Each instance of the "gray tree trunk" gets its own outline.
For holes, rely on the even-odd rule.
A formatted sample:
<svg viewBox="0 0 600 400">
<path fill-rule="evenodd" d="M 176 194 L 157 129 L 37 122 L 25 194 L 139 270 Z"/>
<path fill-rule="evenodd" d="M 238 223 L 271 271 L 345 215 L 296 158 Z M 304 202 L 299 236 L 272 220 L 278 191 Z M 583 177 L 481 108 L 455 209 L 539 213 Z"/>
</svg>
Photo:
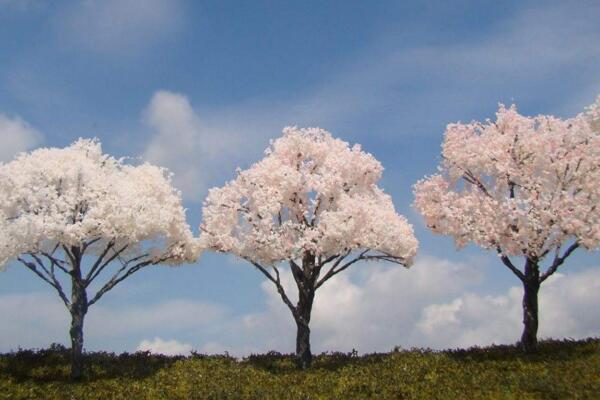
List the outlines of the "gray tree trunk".
<svg viewBox="0 0 600 400">
<path fill-rule="evenodd" d="M 299 316 L 296 319 L 297 328 L 296 345 L 296 356 L 298 367 L 304 370 L 308 369 L 312 362 L 312 356 L 310 344 L 310 329 L 309 325 L 311 316 L 313 299 L 314 299 L 314 290 L 306 290 L 299 293 L 299 299 L 297 307 Z"/>
<path fill-rule="evenodd" d="M 81 258 L 78 251 L 73 251 L 75 258 L 71 270 L 72 280 L 72 291 L 70 311 L 71 315 L 71 325 L 70 329 L 71 345 L 71 380 L 80 380 L 83 376 L 84 371 L 83 350 L 83 344 L 84 340 L 83 333 L 84 319 L 88 309 L 88 302 L 85 284 L 81 275 Z"/>
<path fill-rule="evenodd" d="M 296 306 L 296 313 L 294 316 L 297 326 L 296 347 L 296 359 L 298 367 L 304 370 L 308 369 L 312 362 L 312 355 L 310 345 L 310 328 L 309 326 L 315 292 L 315 286 L 319 271 L 315 268 L 315 257 L 308 253 L 303 256 L 302 269 L 298 268 L 294 265 L 291 269 L 298 288 L 298 302 Z"/>
<path fill-rule="evenodd" d="M 523 303 L 523 321 L 524 327 L 521 339 L 520 344 L 524 351 L 528 353 L 534 353 L 537 349 L 538 315 L 538 295 L 540 286 L 539 273 L 539 269 L 537 263 L 531 260 L 527 260 L 525 267 L 525 278 L 523 281 L 524 290 Z"/>
</svg>

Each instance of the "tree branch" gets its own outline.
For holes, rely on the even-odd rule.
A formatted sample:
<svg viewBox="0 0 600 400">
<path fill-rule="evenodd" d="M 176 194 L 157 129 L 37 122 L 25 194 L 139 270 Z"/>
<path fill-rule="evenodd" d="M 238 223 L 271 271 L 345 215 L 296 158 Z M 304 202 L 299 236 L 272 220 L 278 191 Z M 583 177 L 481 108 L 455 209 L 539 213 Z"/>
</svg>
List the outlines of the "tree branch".
<svg viewBox="0 0 600 400">
<path fill-rule="evenodd" d="M 274 265 L 273 268 L 274 272 L 275 270 L 276 277 L 276 281 L 275 281 L 278 292 L 280 295 L 285 304 L 287 305 L 295 319 L 296 321 L 300 317 L 296 307 L 295 307 L 286 294 L 284 289 L 280 282 L 280 275 L 278 270 Z"/>
<path fill-rule="evenodd" d="M 483 194 L 489 197 L 492 197 L 487 189 L 483 183 L 469 171 L 466 171 L 464 176 L 463 174 L 463 176 L 467 181 L 477 186 Z"/>
<path fill-rule="evenodd" d="M 53 287 L 54 287 L 57 292 L 67 308 L 70 309 L 70 304 L 58 281 L 54 277 L 50 275 L 49 271 L 45 268 L 43 270 L 47 272 L 48 276 L 46 276 L 41 272 L 37 268 L 35 263 L 31 262 L 25 260 L 18 256 L 17 260 L 37 275 L 43 280 Z"/>
<path fill-rule="evenodd" d="M 344 258 L 348 256 L 352 252 L 348 250 L 345 254 L 341 255 L 321 279 L 317 283 L 315 286 L 315 290 L 317 289 L 333 276 L 349 267 L 349 266 L 362 259 L 362 257 L 371 249 L 367 249 L 360 253 L 360 255 L 353 260 L 345 264 L 341 268 L 336 269 Z"/>
<path fill-rule="evenodd" d="M 554 273 L 555 273 L 558 268 L 563 264 L 567 257 L 569 257 L 580 245 L 577 241 L 568 248 L 562 256 L 559 256 L 559 249 L 557 249 L 557 252 L 552 264 L 545 273 L 540 276 L 539 281 L 541 283 Z"/>
<path fill-rule="evenodd" d="M 54 286 L 62 300 L 69 311 L 71 310 L 71 304 L 68 300 L 64 292 L 60 283 L 56 277 L 54 273 L 54 265 L 58 266 L 57 262 L 52 262 L 51 267 L 51 275 L 54 285 Z"/>
<path fill-rule="evenodd" d="M 102 237 L 98 237 L 94 239 L 93 239 L 88 242 L 83 244 L 82 249 L 82 253 L 86 251 L 87 248 L 102 239 L 100 238 Z"/>
<path fill-rule="evenodd" d="M 128 265 L 141 259 L 148 256 L 148 254 L 144 254 L 127 261 L 123 265 L 111 278 L 96 294 L 88 303 L 88 307 L 98 301 L 104 294 L 110 290 L 119 283 L 125 279 L 145 266 L 157 264 L 165 260 L 164 259 L 152 260 L 146 260 L 134 265 L 131 268 L 127 269 Z M 123 275 L 119 276 L 123 271 L 127 271 Z"/>
<path fill-rule="evenodd" d="M 52 253 L 50 253 L 42 252 L 41 254 L 49 260 L 52 264 L 56 266 L 62 271 L 66 274 L 69 274 L 69 270 L 68 270 L 61 264 L 66 264 L 66 262 L 62 260 L 56 258 L 52 256 Z"/>
<path fill-rule="evenodd" d="M 43 273 L 39 271 L 34 263 L 25 260 L 20 257 L 16 259 L 29 269 L 38 275 L 39 277 L 52 286 L 54 286 L 53 282 L 51 281 L 49 277 L 46 277 Z"/>
<path fill-rule="evenodd" d="M 85 279 L 86 281 L 86 287 L 101 273 L 103 269 L 121 254 L 129 246 L 125 244 L 122 248 L 117 251 L 114 251 L 114 241 L 109 242 L 104 250 L 98 258 L 88 273 Z M 108 253 L 112 248 L 114 252 L 112 256 L 103 263 L 104 258 Z"/>
<path fill-rule="evenodd" d="M 301 267 L 293 260 L 289 260 L 289 264 L 294 278 L 296 282 L 301 282 L 302 280 L 303 275 L 303 271 Z"/>
<path fill-rule="evenodd" d="M 49 278 L 53 277 L 52 276 L 50 272 L 46 267 L 41 260 L 36 254 L 32 253 L 27 253 L 28 255 L 34 259 L 41 269 L 45 272 L 47 277 Z"/>
<path fill-rule="evenodd" d="M 63 250 L 71 262 L 72 265 L 76 263 L 75 257 L 74 256 L 70 251 L 67 246 L 63 245 L 60 246 L 64 249 Z"/>
<path fill-rule="evenodd" d="M 382 260 L 406 266 L 406 261 L 404 258 L 400 257 L 393 256 L 385 254 L 381 254 L 383 255 L 370 255 L 361 257 L 361 260 Z"/>
<path fill-rule="evenodd" d="M 319 262 L 319 267 L 321 267 L 337 258 L 340 255 L 333 255 L 324 260 Z"/>
<path fill-rule="evenodd" d="M 245 259 L 252 264 L 261 272 L 272 282 L 276 285 L 277 290 L 285 304 L 286 304 L 292 313 L 295 319 L 297 319 L 298 315 L 296 308 L 290 300 L 287 295 L 282 285 L 281 285 L 279 272 L 276 267 L 272 266 L 275 273 L 275 277 L 268 272 L 267 269 L 258 263 L 252 260 L 245 258 Z"/>
<path fill-rule="evenodd" d="M 512 262 L 509 257 L 503 254 L 501 249 L 497 247 L 497 251 L 504 265 L 508 268 L 522 281 L 524 281 L 525 277 L 525 275 L 517 268 L 516 268 Z"/>
</svg>

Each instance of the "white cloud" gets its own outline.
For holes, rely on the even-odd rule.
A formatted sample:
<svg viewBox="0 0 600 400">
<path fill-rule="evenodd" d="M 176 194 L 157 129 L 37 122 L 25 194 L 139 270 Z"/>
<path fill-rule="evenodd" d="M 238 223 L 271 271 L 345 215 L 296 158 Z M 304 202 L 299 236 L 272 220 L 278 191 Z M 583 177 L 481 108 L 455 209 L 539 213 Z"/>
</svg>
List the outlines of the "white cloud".
<svg viewBox="0 0 600 400">
<path fill-rule="evenodd" d="M 363 140 L 372 135 L 399 140 L 411 135 L 441 135 L 446 123 L 492 116 L 499 101 L 509 102 L 514 101 L 524 107 L 531 103 L 546 103 L 542 113 L 563 113 L 566 117 L 577 113 L 594 100 L 600 89 L 600 73 L 594 66 L 600 62 L 600 31 L 597 23 L 600 7 L 593 5 L 587 8 L 558 3 L 541 7 L 523 8 L 476 36 L 438 45 L 419 43 L 409 48 L 396 38 L 403 33 L 387 31 L 348 63 L 324 77 L 319 84 L 309 86 L 301 91 L 273 98 L 263 95 L 258 99 L 247 99 L 238 104 L 209 110 L 203 125 L 211 133 L 233 132 L 245 137 L 246 155 L 255 149 L 256 143 L 264 149 L 266 139 L 279 136 L 282 127 L 288 125 L 321 126 L 349 140 Z M 559 86 L 548 87 L 547 83 L 573 71 L 580 71 L 581 91 Z M 425 27 L 414 27 L 415 31 L 428 35 Z M 244 161 L 253 160 L 247 156 L 235 159 Z M 539 95 L 548 92 L 555 95 Z"/>
<path fill-rule="evenodd" d="M 15 157 L 18 153 L 28 150 L 39 144 L 42 139 L 42 135 L 35 129 L 25 121 L 18 117 L 10 117 L 0 113 L 0 162 L 4 162 L 9 161 Z"/>
<path fill-rule="evenodd" d="M 580 112 L 584 106 L 592 102 L 600 90 L 600 72 L 594 66 L 600 64 L 600 32 L 597 21 L 600 16 L 600 5 L 587 3 L 588 7 L 577 7 L 572 4 L 560 2 L 555 4 L 529 8 L 523 7 L 496 25 L 473 37 L 439 44 L 420 44 L 408 47 L 396 38 L 403 33 L 382 35 L 376 43 L 365 50 L 356 61 L 333 74 L 319 87 L 313 88 L 283 108 L 293 123 L 308 121 L 338 129 L 355 131 L 356 137 L 374 134 L 402 139 L 409 135 L 440 135 L 447 123 L 492 115 L 499 101 L 509 102 L 514 101 L 523 106 L 530 102 L 548 103 L 541 113 L 561 112 L 568 116 Z M 580 91 L 555 85 L 549 88 L 548 83 L 572 71 L 580 71 L 579 75 L 583 80 Z M 424 27 L 412 27 L 413 31 L 428 36 Z M 561 94 L 540 99 L 540 92 Z"/>
<path fill-rule="evenodd" d="M 319 289 L 316 295 L 311 322 L 313 349 L 317 351 L 349 351 L 354 348 L 361 352 L 388 351 L 397 345 L 408 346 L 425 344 L 415 336 L 414 326 L 420 315 L 422 309 L 437 299 L 447 299 L 459 294 L 467 287 L 478 283 L 482 277 L 481 270 L 466 264 L 450 262 L 429 257 L 422 257 L 409 269 L 395 265 L 370 264 L 358 265 L 354 269 L 334 277 Z M 295 328 L 290 312 L 283 304 L 273 285 L 267 280 L 261 285 L 267 296 L 267 312 L 247 315 L 242 319 L 242 327 L 246 338 L 256 346 L 253 351 L 276 350 L 286 352 L 293 351 Z M 293 299 L 297 296 L 292 276 L 286 271 L 281 274 L 283 283 Z M 232 348 L 234 354 L 241 353 Z"/>
<path fill-rule="evenodd" d="M 139 304 L 121 307 L 107 306 L 100 304 L 91 308 L 87 320 L 87 327 L 93 339 L 99 338 L 122 337 L 126 335 L 138 335 L 142 333 L 146 336 L 151 335 L 158 335 L 167 333 L 174 334 L 179 334 L 197 331 L 225 317 L 228 310 L 223 306 L 206 302 L 179 299 L 175 299 L 152 304 Z"/>
<path fill-rule="evenodd" d="M 175 183 L 189 200 L 203 199 L 209 186 L 222 184 L 233 177 L 235 166 L 247 167 L 251 162 L 258 161 L 270 138 L 277 138 L 285 125 L 320 126 L 349 141 L 363 141 L 374 135 L 397 144 L 408 135 L 440 135 L 448 122 L 492 116 L 498 101 L 515 101 L 525 108 L 532 103 L 548 103 L 539 112 L 572 115 L 593 101 L 600 89 L 600 74 L 590 66 L 600 63 L 600 49 L 595 45 L 600 39 L 596 21 L 600 7 L 593 6 L 586 12 L 581 8 L 556 4 L 537 8 L 523 8 L 495 27 L 491 27 L 480 35 L 455 42 L 436 45 L 418 44 L 408 48 L 401 42 L 389 40 L 398 36 L 387 32 L 351 62 L 342 66 L 317 84 L 287 95 L 271 97 L 266 95 L 221 107 L 208 108 L 195 111 L 185 95 L 162 91 L 155 94 L 146 112 L 146 121 L 154 131 L 145 153 L 151 161 L 167 166 L 176 174 Z M 552 91 L 547 82 L 575 70 L 581 71 L 582 89 L 565 91 L 557 84 L 555 95 L 540 97 L 540 91 Z"/>
<path fill-rule="evenodd" d="M 358 265 L 327 282 L 317 293 L 311 323 L 313 352 L 355 350 L 363 353 L 390 350 L 396 346 L 407 348 L 414 347 L 449 348 L 517 342 L 521 332 L 521 305 L 522 289 L 516 285 L 499 294 L 481 294 L 475 292 L 486 271 L 477 263 L 457 263 L 430 257 L 420 257 L 412 268 L 407 270 L 400 266 L 370 264 Z M 236 356 L 272 350 L 288 353 L 294 350 L 295 326 L 290 313 L 269 281 L 261 284 L 266 303 L 263 311 L 234 315 L 225 306 L 183 299 L 147 304 L 130 305 L 117 303 L 98 304 L 91 308 L 85 322 L 85 347 L 92 350 L 129 351 L 136 348 L 160 352 L 188 353 L 192 348 L 204 353 L 222 353 L 226 351 Z M 591 268 L 580 272 L 554 276 L 543 285 L 540 294 L 540 338 L 582 338 L 600 335 L 600 320 L 596 311 L 600 300 L 600 268 Z M 17 348 L 46 347 L 53 342 L 68 343 L 68 313 L 55 294 L 49 291 L 44 293 L 0 295 L 0 352 Z M 293 279 L 288 272 L 282 272 L 282 282 L 294 298 Z"/>
<path fill-rule="evenodd" d="M 472 291 L 482 279 L 481 266 L 446 261 L 423 256 L 409 271 L 397 266 L 364 265 L 339 275 L 323 286 L 317 293 L 311 322 L 313 351 L 350 351 L 355 348 L 360 352 L 388 351 L 397 346 L 408 348 L 412 347 L 449 348 L 517 342 L 521 332 L 521 308 L 522 288 L 512 287 L 501 295 L 481 295 Z M 590 269 L 583 272 L 558 276 L 547 281 L 540 292 L 540 338 L 583 338 L 600 335 L 600 322 L 595 314 L 590 312 L 600 304 L 600 269 Z M 267 297 L 267 307 L 264 312 L 245 315 L 237 322 L 236 339 L 225 331 L 220 342 L 210 344 L 217 350 L 226 349 L 236 355 L 273 350 L 290 353 L 294 350 L 295 326 L 289 311 L 284 305 L 270 282 L 265 282 L 261 285 Z M 289 273 L 282 273 L 282 281 L 288 292 L 293 291 L 293 279 Z"/>
<path fill-rule="evenodd" d="M 141 341 L 136 350 L 139 351 L 148 351 L 155 354 L 160 354 L 172 356 L 173 355 L 189 355 L 192 350 L 191 344 L 181 343 L 176 340 L 164 340 L 156 336 L 153 340 L 145 340 Z"/>
<path fill-rule="evenodd" d="M 433 304 L 425 308 L 421 318 L 417 324 L 417 328 L 434 346 L 453 347 L 464 347 L 476 345 L 487 345 L 493 343 L 512 343 L 519 339 L 522 328 L 522 313 L 521 304 L 523 292 L 521 287 L 515 286 L 507 290 L 505 294 L 497 296 L 483 296 L 470 293 L 466 293 L 448 303 Z M 539 300 L 540 320 L 539 337 L 566 338 L 581 338 L 600 335 L 600 321 L 597 314 L 589 311 L 596 309 L 600 303 L 600 270 L 590 269 L 584 272 L 567 275 L 557 274 L 548 280 L 541 288 Z"/>
<path fill-rule="evenodd" d="M 183 18 L 182 3 L 178 0 L 84 0 L 70 5 L 70 7 L 59 14 L 55 21 L 60 39 L 67 43 L 74 44 L 93 51 L 108 53 L 115 53 L 134 52 L 148 47 L 156 41 L 176 31 L 181 25 Z"/>
<path fill-rule="evenodd" d="M 174 185 L 183 192 L 184 197 L 197 201 L 201 201 L 210 183 L 214 181 L 216 176 L 220 176 L 226 173 L 232 174 L 235 168 L 235 164 L 231 164 L 232 159 L 239 153 L 244 151 L 244 145 L 240 136 L 207 126 L 195 112 L 186 96 L 168 91 L 158 91 L 153 96 L 143 115 L 143 120 L 153 131 L 144 150 L 144 159 L 161 166 L 168 167 L 174 174 Z"/>
<path fill-rule="evenodd" d="M 197 338 L 210 333 L 214 326 L 222 326 L 228 312 L 225 307 L 205 302 L 180 299 L 176 299 L 158 303 L 131 305 L 115 303 L 104 304 L 100 303 L 91 307 L 86 317 L 84 326 L 85 348 L 94 350 L 129 351 L 143 339 L 150 337 L 176 337 Z M 70 317 L 68 312 L 55 293 L 49 289 L 44 292 L 0 295 L 0 351 L 9 351 L 18 347 L 29 348 L 44 348 L 54 342 L 69 344 L 68 330 Z"/>
<path fill-rule="evenodd" d="M 548 90 L 547 82 L 571 70 L 585 70 L 600 61 L 600 49 L 593 44 L 600 41 L 595 15 L 600 9 L 595 7 L 586 14 L 576 8 L 554 5 L 541 8 L 524 8 L 499 25 L 476 37 L 438 45 L 418 44 L 410 48 L 389 39 L 389 32 L 357 56 L 355 61 L 342 66 L 318 83 L 298 92 L 282 96 L 247 99 L 237 104 L 194 110 L 185 94 L 160 91 L 155 93 L 145 113 L 145 122 L 154 130 L 145 150 L 147 160 L 169 167 L 175 174 L 175 184 L 189 200 L 203 199 L 209 186 L 222 184 L 233 177 L 236 166 L 245 167 L 260 159 L 269 139 L 279 137 L 281 130 L 285 125 L 320 126 L 349 141 L 363 141 L 374 135 L 392 142 L 404 140 L 407 135 L 440 135 L 448 122 L 492 116 L 498 101 L 514 101 L 526 107 L 528 102 L 548 102 L 547 107 L 539 112 L 563 112 L 568 115 L 578 112 L 595 98 L 600 86 L 584 85 L 586 94 L 577 89 L 575 97 L 550 96 L 540 99 L 536 88 Z M 600 83 L 600 74 L 591 68 L 585 76 Z"/>
</svg>

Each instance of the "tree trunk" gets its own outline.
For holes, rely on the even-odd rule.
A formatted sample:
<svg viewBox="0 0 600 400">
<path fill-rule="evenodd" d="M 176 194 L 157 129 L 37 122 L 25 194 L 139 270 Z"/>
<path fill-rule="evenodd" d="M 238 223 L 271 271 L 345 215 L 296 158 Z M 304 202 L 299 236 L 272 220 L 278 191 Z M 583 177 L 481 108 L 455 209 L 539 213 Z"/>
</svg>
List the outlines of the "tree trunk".
<svg viewBox="0 0 600 400">
<path fill-rule="evenodd" d="M 523 281 L 524 290 L 523 303 L 523 321 L 524 327 L 520 344 L 524 351 L 531 354 L 537 350 L 538 313 L 538 294 L 540 286 L 539 277 L 539 270 L 536 262 L 527 259 L 525 267 L 525 278 Z"/>
<path fill-rule="evenodd" d="M 292 272 L 298 288 L 298 302 L 296 306 L 296 315 L 294 315 L 297 327 L 296 348 L 296 359 L 298 367 L 304 370 L 308 369 L 312 362 L 312 355 L 310 345 L 310 328 L 309 326 L 315 292 L 315 282 L 318 276 L 318 272 L 315 268 L 315 259 L 312 254 L 308 253 L 303 256 L 302 270 L 293 265 Z"/>
<path fill-rule="evenodd" d="M 72 278 L 72 291 L 70 311 L 72 320 L 71 321 L 70 335 L 71 339 L 71 380 L 79 380 L 83 377 L 84 369 L 84 363 L 82 355 L 83 351 L 83 332 L 84 320 L 88 307 L 88 302 L 85 284 L 82 279 L 80 266 L 81 260 L 78 252 L 74 251 L 75 257 L 75 261 L 71 272 Z"/>
<path fill-rule="evenodd" d="M 303 308 L 298 306 L 299 317 L 296 320 L 297 327 L 296 346 L 296 359 L 298 367 L 304 370 L 308 369 L 312 362 L 312 356 L 310 344 L 310 329 L 309 324 L 312 305 L 312 297 L 310 300 L 310 305 Z M 298 304 L 300 306 L 301 302 L 300 300 Z"/>
<path fill-rule="evenodd" d="M 71 380 L 80 380 L 83 376 L 84 366 L 82 352 L 83 354 L 83 329 L 85 313 L 81 312 L 73 311 L 70 313 L 72 318 L 70 331 L 71 343 Z"/>
</svg>

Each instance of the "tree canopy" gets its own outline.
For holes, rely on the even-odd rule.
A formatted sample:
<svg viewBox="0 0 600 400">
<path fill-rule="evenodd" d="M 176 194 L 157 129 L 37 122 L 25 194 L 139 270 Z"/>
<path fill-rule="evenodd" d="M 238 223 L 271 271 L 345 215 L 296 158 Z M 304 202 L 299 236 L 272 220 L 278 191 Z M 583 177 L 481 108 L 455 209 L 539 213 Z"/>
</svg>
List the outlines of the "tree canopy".
<svg viewBox="0 0 600 400">
<path fill-rule="evenodd" d="M 377 186 L 383 170 L 381 164 L 370 154 L 363 152 L 358 144 L 350 148 L 348 143 L 332 137 L 330 133 L 318 128 L 299 129 L 295 127 L 287 127 L 282 138 L 273 141 L 264 159 L 244 171 L 238 170 L 237 177 L 222 187 L 211 189 L 204 205 L 201 241 L 205 247 L 222 252 L 229 252 L 250 261 L 271 266 L 281 261 L 299 259 L 306 251 L 323 260 L 349 254 L 353 251 L 363 249 L 373 253 L 362 257 L 370 257 L 410 264 L 418 245 L 411 226 L 404 217 L 396 213 L 390 196 Z"/>
<path fill-rule="evenodd" d="M 415 205 L 423 215 L 428 225 L 434 232 L 451 235 L 459 247 L 471 242 L 483 247 L 497 250 L 502 257 L 516 255 L 541 259 L 548 254 L 556 252 L 556 262 L 564 255 L 557 253 L 565 243 L 592 249 L 600 246 L 600 157 L 599 101 L 582 114 L 566 120 L 544 115 L 528 117 L 519 114 L 514 106 L 507 108 L 501 105 L 495 121 L 450 124 L 447 128 L 443 145 L 440 172 L 415 184 Z"/>
</svg>

